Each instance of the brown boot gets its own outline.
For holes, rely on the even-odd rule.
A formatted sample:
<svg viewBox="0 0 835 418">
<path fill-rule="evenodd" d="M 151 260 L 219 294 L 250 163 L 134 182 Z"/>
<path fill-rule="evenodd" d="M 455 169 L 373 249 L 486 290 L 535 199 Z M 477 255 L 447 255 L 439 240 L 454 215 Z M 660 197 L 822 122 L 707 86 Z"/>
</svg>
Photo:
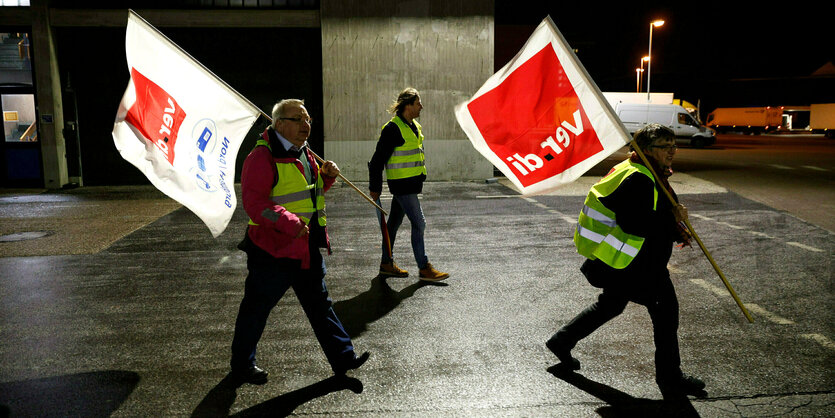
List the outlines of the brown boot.
<svg viewBox="0 0 835 418">
<path fill-rule="evenodd" d="M 435 282 L 443 280 L 449 277 L 448 273 L 441 272 L 436 270 L 431 264 L 432 263 L 427 263 L 427 265 L 419 271 L 419 277 L 421 281 Z"/>
<path fill-rule="evenodd" d="M 393 277 L 408 277 L 408 271 L 402 269 L 397 266 L 393 261 L 389 263 L 381 263 L 380 268 L 380 275 L 388 276 Z"/>
</svg>

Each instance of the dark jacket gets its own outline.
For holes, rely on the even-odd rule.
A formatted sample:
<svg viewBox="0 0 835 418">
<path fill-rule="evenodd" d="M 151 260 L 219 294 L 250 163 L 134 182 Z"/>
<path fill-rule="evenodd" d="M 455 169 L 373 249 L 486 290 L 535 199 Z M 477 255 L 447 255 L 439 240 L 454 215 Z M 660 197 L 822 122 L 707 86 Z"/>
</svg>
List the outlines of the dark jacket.
<svg viewBox="0 0 835 418">
<path fill-rule="evenodd" d="M 391 121 L 384 126 L 381 132 L 375 151 L 368 165 L 369 171 L 369 190 L 378 193 L 382 191 L 382 175 L 385 165 L 391 156 L 395 148 L 403 145 L 405 141 L 398 126 Z M 387 179 L 389 190 L 392 194 L 400 195 L 407 194 L 418 194 L 422 192 L 422 187 L 426 177 L 424 174 L 418 176 L 393 180 Z M 412 129 L 417 136 L 417 128 L 414 123 L 406 123 L 404 119 L 404 123 Z"/>
<path fill-rule="evenodd" d="M 624 232 L 645 238 L 642 248 L 630 265 L 621 270 L 615 269 L 598 260 L 587 260 L 581 269 L 592 285 L 599 287 L 616 287 L 633 295 L 635 300 L 642 295 L 652 295 L 658 287 L 658 280 L 670 280 L 667 265 L 671 256 L 673 244 L 678 236 L 672 205 L 659 185 L 654 185 L 649 177 L 637 172 L 626 178 L 616 190 L 609 195 L 600 199 L 601 203 L 615 213 L 617 222 Z M 656 210 L 652 210 L 653 200 L 653 187 L 657 188 L 658 196 Z"/>
</svg>

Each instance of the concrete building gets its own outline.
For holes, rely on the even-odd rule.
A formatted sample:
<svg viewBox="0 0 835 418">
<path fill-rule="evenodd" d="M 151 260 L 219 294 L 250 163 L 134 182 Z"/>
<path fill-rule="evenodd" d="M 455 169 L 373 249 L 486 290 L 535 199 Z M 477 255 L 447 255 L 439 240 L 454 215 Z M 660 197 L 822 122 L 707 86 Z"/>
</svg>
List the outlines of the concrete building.
<svg viewBox="0 0 835 418">
<path fill-rule="evenodd" d="M 276 100 L 290 97 L 303 98 L 314 119 L 311 148 L 338 163 L 347 179 L 367 181 L 366 163 L 370 158 L 381 128 L 390 117 L 385 110 L 405 86 L 420 89 L 425 108 L 420 118 L 426 137 L 427 166 L 430 180 L 465 180 L 492 177 L 493 167 L 474 150 L 454 119 L 453 106 L 469 98 L 494 71 L 494 1 L 422 0 L 395 2 L 380 0 L 245 0 L 105 1 L 33 0 L 0 8 L 0 92 L 4 114 L 4 140 L 0 146 L 0 187 L 41 187 L 53 189 L 74 185 L 145 184 L 145 177 L 117 153 L 110 134 L 118 105 L 130 77 L 124 56 L 124 31 L 129 7 L 268 114 Z M 238 176 L 243 159 L 255 143 L 255 137 L 267 124 L 260 119 L 246 137 L 238 157 Z"/>
</svg>

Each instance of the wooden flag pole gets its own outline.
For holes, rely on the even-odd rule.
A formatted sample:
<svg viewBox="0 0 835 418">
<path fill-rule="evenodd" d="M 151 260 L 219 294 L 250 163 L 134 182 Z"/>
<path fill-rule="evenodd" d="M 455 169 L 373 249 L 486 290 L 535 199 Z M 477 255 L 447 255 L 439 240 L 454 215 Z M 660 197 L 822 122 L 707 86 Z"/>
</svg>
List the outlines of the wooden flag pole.
<svg viewBox="0 0 835 418">
<path fill-rule="evenodd" d="M 369 202 L 373 205 L 385 215 L 389 215 L 386 211 L 372 199 L 347 179 L 340 173 L 338 176 L 341 180 L 350 186 Z M 321 163 L 326 162 L 314 152 L 310 150 L 311 154 Z"/>
<path fill-rule="evenodd" d="M 707 258 L 723 282 L 727 289 L 750 323 L 754 322 L 753 318 L 739 298 L 729 282 L 691 225 L 688 218 L 685 217 L 684 222 L 692 236 L 696 241 Z M 659 179 L 658 175 L 654 170 L 644 154 L 634 141 L 631 141 L 632 147 L 648 169 L 653 174 L 654 178 Z M 664 187 L 660 187 L 673 205 L 677 206 L 678 204 L 668 190 Z"/>
<path fill-rule="evenodd" d="M 351 187 L 361 195 L 369 202 L 373 205 L 384 214 L 387 215 L 389 214 L 373 200 L 340 173 L 337 177 L 340 179 Z M 326 160 L 324 160 L 314 152 L 308 148 L 313 156 L 321 163 L 324 164 Z M 260 116 L 262 116 L 272 123 L 273 121 L 271 117 L 262 111 Z"/>
</svg>

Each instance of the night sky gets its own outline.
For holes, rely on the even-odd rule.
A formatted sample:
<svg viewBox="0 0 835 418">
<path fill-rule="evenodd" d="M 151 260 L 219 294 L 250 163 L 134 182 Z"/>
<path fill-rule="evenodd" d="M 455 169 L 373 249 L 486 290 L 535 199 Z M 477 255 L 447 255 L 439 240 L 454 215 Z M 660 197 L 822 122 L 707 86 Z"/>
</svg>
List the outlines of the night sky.
<svg viewBox="0 0 835 418">
<path fill-rule="evenodd" d="M 636 91 L 636 69 L 647 52 L 650 21 L 664 19 L 666 25 L 653 29 L 651 91 L 656 92 L 673 92 L 676 97 L 695 103 L 700 100 L 707 112 L 718 106 L 755 106 L 806 105 L 812 103 L 835 102 L 835 76 L 811 79 L 810 75 L 829 61 L 835 61 L 835 33 L 831 25 L 831 12 L 823 10 L 825 2 L 788 2 L 766 7 L 770 2 L 666 2 L 659 8 L 640 2 L 554 1 L 548 2 L 496 0 L 496 67 L 500 68 L 516 54 L 537 24 L 549 14 L 602 91 Z"/>
</svg>

